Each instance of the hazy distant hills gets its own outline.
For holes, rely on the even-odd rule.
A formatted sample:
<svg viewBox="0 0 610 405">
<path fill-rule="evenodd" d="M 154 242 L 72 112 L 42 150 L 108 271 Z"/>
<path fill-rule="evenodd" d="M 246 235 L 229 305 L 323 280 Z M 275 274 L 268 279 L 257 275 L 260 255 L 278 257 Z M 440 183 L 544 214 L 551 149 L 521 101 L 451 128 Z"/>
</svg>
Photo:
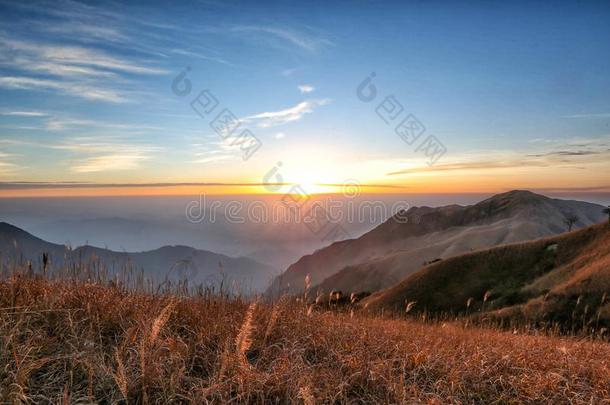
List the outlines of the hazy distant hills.
<svg viewBox="0 0 610 405">
<path fill-rule="evenodd" d="M 554 321 L 567 325 L 572 321 L 582 326 L 589 322 L 610 322 L 610 224 L 604 223 L 569 233 L 528 242 L 506 245 L 453 257 L 427 266 L 412 274 L 396 285 L 372 295 L 365 300 L 366 308 L 374 311 L 383 310 L 404 312 L 406 303 L 412 301 L 412 312 L 485 314 L 501 318 Z"/>
<path fill-rule="evenodd" d="M 70 250 L 66 246 L 47 242 L 5 222 L 0 222 L 0 246 L 1 260 L 5 263 L 17 260 L 31 260 L 35 269 L 41 268 L 42 252 L 50 254 L 51 267 L 61 267 L 69 264 L 98 262 L 112 273 L 131 268 L 138 272 L 143 269 L 146 278 L 153 278 L 157 283 L 162 281 L 167 277 L 172 280 L 188 278 L 190 283 L 203 283 L 217 285 L 222 281 L 228 285 L 245 292 L 258 292 L 267 287 L 277 272 L 274 268 L 251 259 L 242 257 L 237 258 L 184 246 L 166 246 L 153 250 L 141 252 L 120 252 L 89 246 L 83 246 Z"/>
<path fill-rule="evenodd" d="M 106 217 L 90 217 L 40 221 L 30 224 L 17 218 L 15 224 L 19 226 L 23 223 L 25 228 L 45 240 L 74 246 L 87 245 L 99 246 L 116 251 L 148 251 L 164 245 L 185 245 L 234 257 L 248 257 L 260 263 L 266 264 L 278 269 L 284 269 L 305 254 L 325 245 L 317 238 L 312 238 L 307 229 L 291 229 L 286 225 L 270 223 L 260 224 L 226 224 L 222 213 L 218 213 L 218 220 L 212 223 L 193 224 L 185 221 L 184 213 L 157 220 L 151 213 L 150 218 L 138 219 L 114 216 Z M 278 235 L 285 235 L 281 239 Z"/>
<path fill-rule="evenodd" d="M 576 229 L 598 223 L 604 219 L 603 206 L 585 202 L 555 199 L 527 191 L 517 190 L 497 195 L 473 205 L 466 206 L 452 205 L 435 208 L 427 207 L 413 207 L 403 214 L 403 221 L 397 221 L 395 216 L 359 238 L 334 243 L 300 259 L 277 278 L 268 293 L 284 292 L 295 293 L 302 291 L 306 275 L 310 274 L 312 285 L 325 291 L 338 290 L 345 292 L 377 291 L 392 286 L 430 261 L 503 244 L 528 240 L 557 234 L 567 231 L 565 217 L 571 215 L 578 218 L 572 229 Z"/>
</svg>

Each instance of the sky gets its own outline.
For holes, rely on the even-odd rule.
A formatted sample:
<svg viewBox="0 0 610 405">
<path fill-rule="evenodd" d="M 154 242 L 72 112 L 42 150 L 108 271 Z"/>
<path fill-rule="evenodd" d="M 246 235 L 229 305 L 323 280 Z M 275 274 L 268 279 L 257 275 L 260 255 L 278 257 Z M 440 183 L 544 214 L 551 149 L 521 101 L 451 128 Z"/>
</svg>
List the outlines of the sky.
<svg viewBox="0 0 610 405">
<path fill-rule="evenodd" d="M 310 192 L 336 191 L 351 184 L 373 192 L 497 192 L 518 188 L 555 191 L 610 192 L 610 2 L 485 2 L 415 1 L 393 2 L 248 2 L 186 1 L 169 4 L 150 2 L 0 2 L 0 196 L 179 194 L 204 189 L 212 193 L 281 192 L 291 185 L 306 184 Z"/>
</svg>

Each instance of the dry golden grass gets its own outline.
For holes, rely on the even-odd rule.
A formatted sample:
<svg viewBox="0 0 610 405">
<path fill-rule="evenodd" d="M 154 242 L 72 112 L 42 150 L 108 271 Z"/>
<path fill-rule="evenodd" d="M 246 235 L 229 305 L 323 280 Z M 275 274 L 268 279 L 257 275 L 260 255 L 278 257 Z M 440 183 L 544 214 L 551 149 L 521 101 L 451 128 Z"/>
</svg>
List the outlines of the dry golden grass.
<svg viewBox="0 0 610 405">
<path fill-rule="evenodd" d="M 79 402 L 126 403 L 394 403 L 610 403 L 610 345 L 606 342 L 544 336 L 524 335 L 487 329 L 465 328 L 456 324 L 427 324 L 415 321 L 382 319 L 314 310 L 307 317 L 308 306 L 285 299 L 275 304 L 255 303 L 209 295 L 190 297 L 144 294 L 101 285 L 12 277 L 0 282 L 0 402 L 21 403 L 74 403 Z"/>
</svg>

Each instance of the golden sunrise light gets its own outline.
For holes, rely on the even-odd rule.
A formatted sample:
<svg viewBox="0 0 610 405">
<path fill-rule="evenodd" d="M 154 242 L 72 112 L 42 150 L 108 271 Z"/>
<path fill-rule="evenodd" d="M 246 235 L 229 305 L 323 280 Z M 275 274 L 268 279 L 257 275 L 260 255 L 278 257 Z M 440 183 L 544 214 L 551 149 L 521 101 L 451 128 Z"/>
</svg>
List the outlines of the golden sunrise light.
<svg viewBox="0 0 610 405">
<path fill-rule="evenodd" d="M 609 404 L 610 393 L 610 2 L 602 0 L 510 1 L 302 1 L 186 0 L 177 2 L 109 0 L 0 0 L 0 404 Z"/>
</svg>

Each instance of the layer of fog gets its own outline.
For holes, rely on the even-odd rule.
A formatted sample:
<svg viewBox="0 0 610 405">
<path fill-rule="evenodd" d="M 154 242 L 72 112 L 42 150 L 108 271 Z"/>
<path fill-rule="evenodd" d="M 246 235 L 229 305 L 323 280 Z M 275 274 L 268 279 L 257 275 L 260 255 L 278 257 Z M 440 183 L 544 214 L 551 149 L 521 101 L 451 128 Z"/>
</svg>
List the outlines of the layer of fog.
<svg viewBox="0 0 610 405">
<path fill-rule="evenodd" d="M 404 207 L 425 205 L 436 206 L 451 204 L 471 204 L 490 196 L 490 194 L 418 194 L 414 195 L 362 195 L 352 198 L 341 196 L 331 197 L 335 207 L 332 224 L 316 223 L 274 217 L 273 207 L 283 204 L 282 196 L 206 196 L 203 202 L 199 196 L 60 198 L 14 198 L 0 199 L 0 219 L 22 228 L 47 241 L 74 246 L 89 245 L 130 252 L 150 250 L 167 245 L 184 245 L 233 256 L 246 256 L 283 270 L 303 255 L 310 253 L 336 240 L 357 237 L 384 221 L 397 210 Z M 330 209 L 324 203 L 322 211 Z M 336 225 L 340 225 L 340 231 L 336 231 Z"/>
</svg>

